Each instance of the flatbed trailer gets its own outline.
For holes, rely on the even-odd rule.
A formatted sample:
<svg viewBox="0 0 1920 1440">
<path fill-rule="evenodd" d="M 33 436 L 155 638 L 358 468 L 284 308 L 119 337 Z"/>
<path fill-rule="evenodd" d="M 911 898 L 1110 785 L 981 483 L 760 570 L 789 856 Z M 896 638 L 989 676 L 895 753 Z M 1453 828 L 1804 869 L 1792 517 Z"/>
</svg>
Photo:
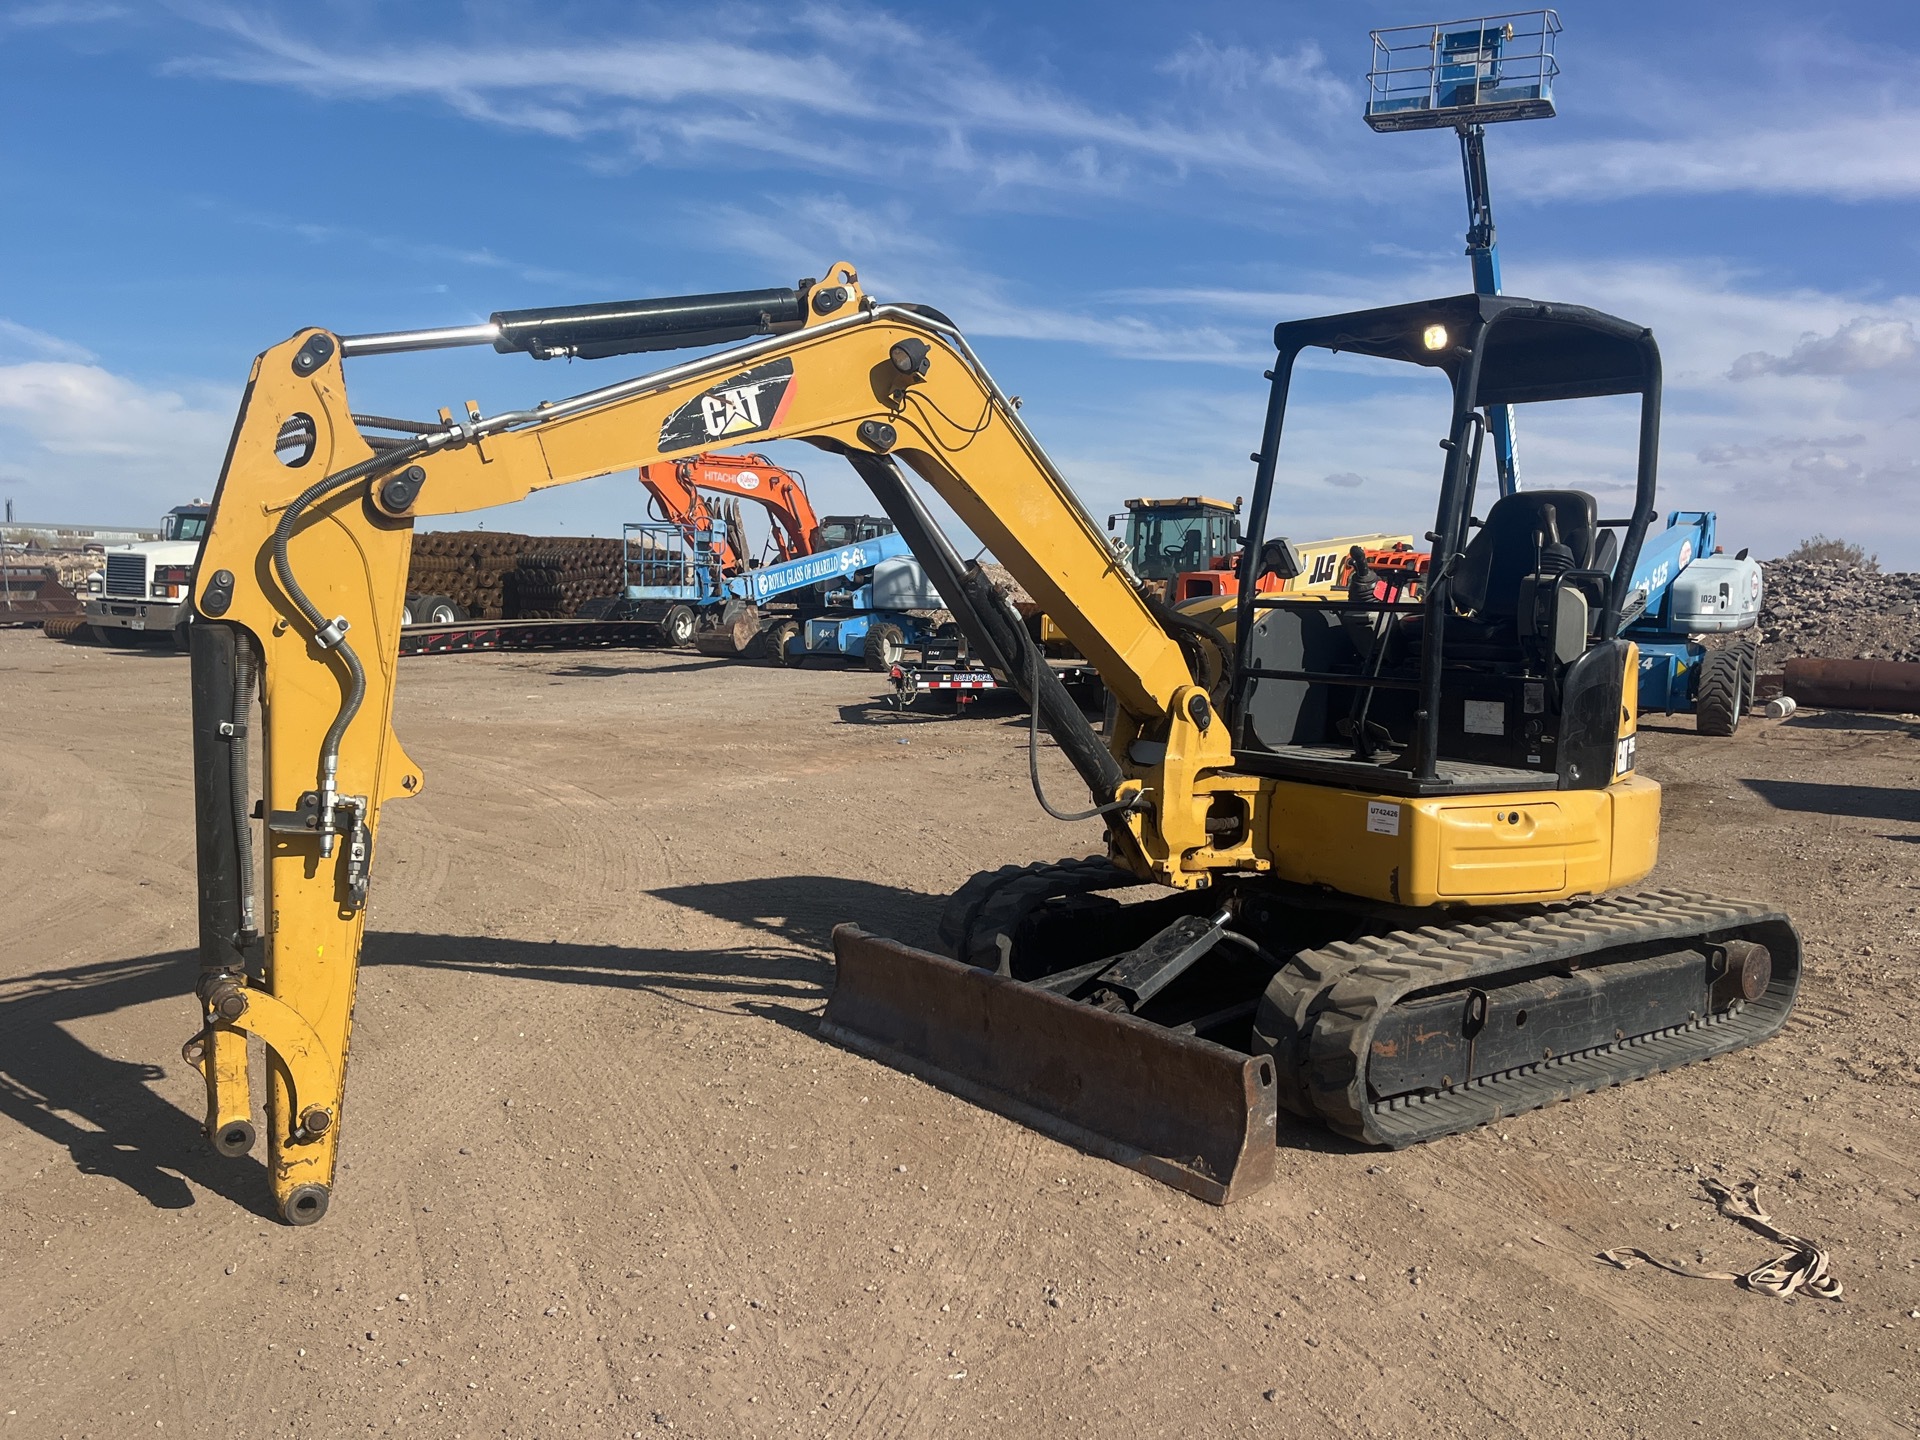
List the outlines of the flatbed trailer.
<svg viewBox="0 0 1920 1440">
<path fill-rule="evenodd" d="M 1018 690 L 983 662 L 964 657 L 957 659 L 908 660 L 894 665 L 888 671 L 892 692 L 887 701 L 896 710 L 910 709 L 921 696 L 949 702 L 958 710 L 964 710 L 983 700 L 998 701 L 1018 707 L 1025 703 Z M 1068 691 L 1086 709 L 1098 711 L 1104 688 L 1094 667 L 1084 661 L 1054 660 L 1046 661 Z"/>
<path fill-rule="evenodd" d="M 401 629 L 400 653 L 404 656 L 503 650 L 556 650 L 659 647 L 659 627 L 651 622 L 632 620 L 574 619 L 473 621 L 407 626 Z"/>
</svg>

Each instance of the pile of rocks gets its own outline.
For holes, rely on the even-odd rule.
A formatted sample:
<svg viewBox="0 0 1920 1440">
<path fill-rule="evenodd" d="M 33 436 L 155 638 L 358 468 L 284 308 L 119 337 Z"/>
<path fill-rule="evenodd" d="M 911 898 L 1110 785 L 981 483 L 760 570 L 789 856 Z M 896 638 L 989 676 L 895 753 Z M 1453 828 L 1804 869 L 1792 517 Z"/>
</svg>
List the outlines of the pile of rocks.
<svg viewBox="0 0 1920 1440">
<path fill-rule="evenodd" d="M 1920 661 L 1920 573 L 1880 573 L 1833 561 L 1773 561 L 1766 562 L 1761 628 L 1761 670 L 1777 670 L 1794 657 Z"/>
</svg>

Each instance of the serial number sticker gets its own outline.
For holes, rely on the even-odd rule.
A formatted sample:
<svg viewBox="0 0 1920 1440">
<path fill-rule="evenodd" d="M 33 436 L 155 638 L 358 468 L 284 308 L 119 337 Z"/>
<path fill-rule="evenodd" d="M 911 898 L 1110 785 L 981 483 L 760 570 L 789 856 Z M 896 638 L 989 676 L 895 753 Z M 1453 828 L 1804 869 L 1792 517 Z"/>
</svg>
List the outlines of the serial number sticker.
<svg viewBox="0 0 1920 1440">
<path fill-rule="evenodd" d="M 1395 803 L 1379 802 L 1368 802 L 1366 828 L 1368 832 L 1391 836 L 1399 836 L 1400 830 L 1401 806 Z"/>
<path fill-rule="evenodd" d="M 1463 728 L 1466 733 L 1495 736 L 1505 735 L 1505 704 L 1500 701 L 1481 701 L 1468 699 L 1464 703 Z"/>
</svg>

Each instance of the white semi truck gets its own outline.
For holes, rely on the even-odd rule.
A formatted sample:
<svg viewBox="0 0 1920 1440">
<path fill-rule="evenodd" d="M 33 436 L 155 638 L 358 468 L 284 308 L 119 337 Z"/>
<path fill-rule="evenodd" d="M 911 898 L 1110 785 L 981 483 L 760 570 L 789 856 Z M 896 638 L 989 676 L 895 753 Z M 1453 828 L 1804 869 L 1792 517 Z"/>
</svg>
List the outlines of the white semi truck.
<svg viewBox="0 0 1920 1440">
<path fill-rule="evenodd" d="M 84 615 L 95 639 L 105 643 L 134 643 L 152 635 L 171 636 L 180 649 L 185 650 L 191 611 L 190 583 L 193 568 L 208 528 L 211 507 L 198 501 L 170 509 L 163 522 L 162 539 L 106 548 L 103 572 L 90 580 Z"/>
</svg>

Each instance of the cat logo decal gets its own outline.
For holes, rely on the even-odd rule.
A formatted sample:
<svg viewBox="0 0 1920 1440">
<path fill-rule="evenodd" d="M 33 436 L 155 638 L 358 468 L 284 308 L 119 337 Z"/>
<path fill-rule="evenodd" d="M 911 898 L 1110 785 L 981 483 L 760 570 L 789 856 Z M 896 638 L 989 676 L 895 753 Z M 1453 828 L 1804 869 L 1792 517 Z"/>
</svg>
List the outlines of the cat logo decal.
<svg viewBox="0 0 1920 1440">
<path fill-rule="evenodd" d="M 729 442 L 735 437 L 761 432 L 780 424 L 792 397 L 794 378 L 793 364 L 790 358 L 780 358 L 733 376 L 690 399 L 666 417 L 661 427 L 659 447 L 661 454 Z"/>
</svg>

